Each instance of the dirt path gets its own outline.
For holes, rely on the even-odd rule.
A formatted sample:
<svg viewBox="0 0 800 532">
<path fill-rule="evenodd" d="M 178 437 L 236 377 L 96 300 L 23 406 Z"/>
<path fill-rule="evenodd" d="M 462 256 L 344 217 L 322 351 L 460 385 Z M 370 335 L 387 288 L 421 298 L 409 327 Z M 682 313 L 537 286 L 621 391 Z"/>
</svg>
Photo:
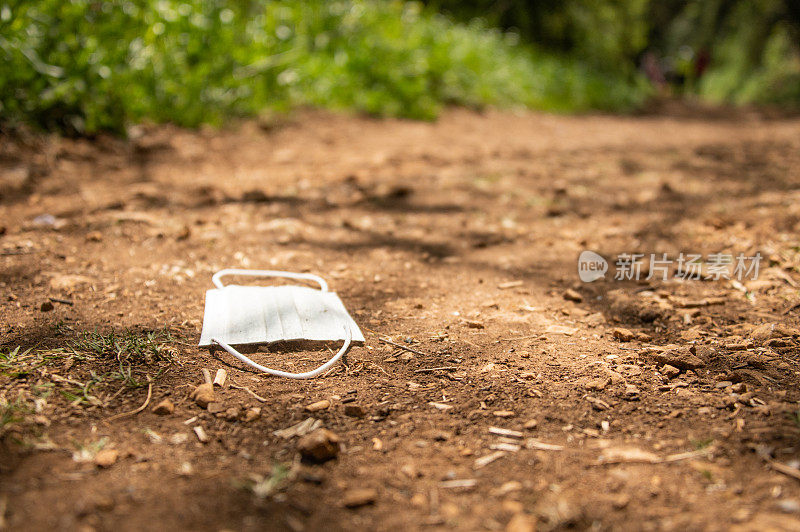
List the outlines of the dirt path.
<svg viewBox="0 0 800 532">
<path fill-rule="evenodd" d="M 3 424 L 0 463 L 0 516 L 12 530 L 501 529 L 537 529 L 756 530 L 800 528 L 799 420 L 800 120 L 577 117 L 452 111 L 435 124 L 347 118 L 309 112 L 284 125 L 248 123 L 226 132 L 189 132 L 167 128 L 142 129 L 133 142 L 0 138 L 2 306 L 0 393 L 15 419 Z M 367 343 L 349 352 L 347 365 L 318 380 L 297 382 L 259 376 L 229 357 L 196 349 L 209 277 L 224 266 L 317 272 L 328 280 L 366 333 Z M 620 253 L 666 254 L 762 254 L 758 279 L 705 281 L 669 279 L 614 281 L 614 260 Z M 318 466 L 298 460 L 297 439 L 273 434 L 311 417 L 339 436 L 343 447 L 338 457 Z M 224 368 L 232 381 L 265 399 L 229 386 L 217 392 L 223 411 L 209 413 L 187 397 L 206 369 Z M 577 275 L 577 255 L 588 248 L 612 261 L 606 279 L 582 284 Z M 311 368 L 328 354 L 279 350 L 254 356 L 287 369 Z M 133 411 L 145 402 L 150 377 L 153 395 L 143 412 L 106 422 L 108 416 Z M 151 409 L 167 397 L 176 404 L 174 413 L 159 417 Z M 422 354 L 409 353 L 379 342 L 379 333 Z M 327 398 L 329 408 L 309 414 L 304 407 Z M 364 506 L 343 507 L 363 489 Z M 363 407 L 364 417 L 345 414 L 346 405 Z M 195 426 L 202 426 L 210 441 L 198 442 Z M 490 426 L 522 433 L 492 434 Z"/>
</svg>

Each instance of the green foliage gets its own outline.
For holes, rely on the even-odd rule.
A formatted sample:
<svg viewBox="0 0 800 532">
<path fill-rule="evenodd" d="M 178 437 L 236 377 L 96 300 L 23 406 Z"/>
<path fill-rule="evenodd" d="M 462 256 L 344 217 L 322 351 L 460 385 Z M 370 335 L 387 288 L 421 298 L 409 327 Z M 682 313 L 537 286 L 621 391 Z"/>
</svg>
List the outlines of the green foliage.
<svg viewBox="0 0 800 532">
<path fill-rule="evenodd" d="M 0 114 L 5 121 L 27 121 L 47 128 L 82 133 L 110 130 L 121 132 L 130 123 L 147 120 L 193 126 L 203 123 L 220 124 L 225 118 L 308 105 L 360 111 L 373 114 L 432 119 L 444 105 L 497 106 L 523 105 L 548 109 L 623 109 L 637 105 L 646 94 L 628 73 L 610 76 L 597 65 L 534 51 L 518 43 L 518 36 L 491 29 L 480 23 L 457 24 L 414 3 L 373 0 L 308 1 L 208 0 L 0 0 L 0 59 L 5 64 L 0 75 Z M 608 34 L 600 48 L 614 50 L 625 43 L 618 34 Z"/>
<path fill-rule="evenodd" d="M 634 74 L 643 53 L 650 52 L 659 59 L 665 75 L 679 93 L 697 95 L 712 102 L 737 104 L 766 103 L 798 107 L 800 103 L 800 5 L 796 0 L 541 0 L 534 2 L 526 0 L 425 0 L 430 6 L 446 11 L 461 19 L 480 17 L 490 24 L 520 32 L 523 39 L 551 52 L 565 54 L 614 79 L 626 80 L 631 86 L 642 82 Z M 704 72 L 697 71 L 700 54 L 709 60 Z"/>
<path fill-rule="evenodd" d="M 699 94 L 714 102 L 777 104 L 791 106 L 800 106 L 800 52 L 793 28 L 789 23 L 780 19 L 779 13 L 781 6 L 778 1 L 763 2 L 739 2 L 731 13 L 721 19 L 721 27 L 716 45 L 716 65 L 701 81 L 698 87 Z"/>
<path fill-rule="evenodd" d="M 136 332 L 128 329 L 120 333 L 113 330 L 104 334 L 97 331 L 80 333 L 75 341 L 69 342 L 70 349 L 74 352 L 85 353 L 100 359 L 107 358 L 115 359 L 121 363 L 140 363 L 149 364 L 162 361 L 171 361 L 173 357 L 167 344 L 173 340 L 168 330 Z"/>
</svg>

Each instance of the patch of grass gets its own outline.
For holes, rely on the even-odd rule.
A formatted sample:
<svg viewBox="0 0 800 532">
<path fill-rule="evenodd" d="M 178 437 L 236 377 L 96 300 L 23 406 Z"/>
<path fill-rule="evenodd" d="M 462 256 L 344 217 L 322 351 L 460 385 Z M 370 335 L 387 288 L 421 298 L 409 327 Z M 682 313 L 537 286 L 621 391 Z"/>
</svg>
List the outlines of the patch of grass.
<svg viewBox="0 0 800 532">
<path fill-rule="evenodd" d="M 787 413 L 787 417 L 788 417 L 790 421 L 794 423 L 796 427 L 800 428 L 800 410 L 798 410 L 794 412 Z"/>
<path fill-rule="evenodd" d="M 634 107 L 648 94 L 641 80 L 600 71 L 575 60 L 541 52 L 519 43 L 518 35 L 489 28 L 479 22 L 461 24 L 422 8 L 419 3 L 375 0 L 244 1 L 204 0 L 38 0 L 0 0 L 0 113 L 6 121 L 28 122 L 47 128 L 84 134 L 105 130 L 123 132 L 127 125 L 144 120 L 194 126 L 204 123 L 218 124 L 229 118 L 310 106 L 360 111 L 376 115 L 431 119 L 446 105 L 485 106 L 525 106 L 552 110 L 623 109 Z"/>
<path fill-rule="evenodd" d="M 293 471 L 285 465 L 280 463 L 275 463 L 268 475 L 252 474 L 247 481 L 242 482 L 241 487 L 251 491 L 257 498 L 265 498 L 273 494 L 284 487 L 286 483 L 293 476 Z"/>
<path fill-rule="evenodd" d="M 714 442 L 714 438 L 706 438 L 702 439 L 693 439 L 689 441 L 696 450 L 700 450 L 708 447 Z"/>
<path fill-rule="evenodd" d="M 139 387 L 145 384 L 136 377 L 135 368 L 139 366 L 150 366 L 157 363 L 170 363 L 174 361 L 172 348 L 169 344 L 175 339 L 167 329 L 152 331 L 138 331 L 126 330 L 122 332 L 112 331 L 104 333 L 96 331 L 79 333 L 76 340 L 68 342 L 70 349 L 77 354 L 83 353 L 98 359 L 116 360 L 119 369 L 110 375 L 111 379 L 120 380 L 128 387 Z M 82 394 L 76 395 L 75 399 L 82 397 L 88 401 L 93 402 L 88 394 L 88 387 L 104 379 L 92 372 L 92 378 L 84 388 Z"/>
<path fill-rule="evenodd" d="M 165 329 L 153 331 L 140 331 L 126 330 L 119 332 L 113 330 L 103 333 L 96 331 L 79 333 L 76 340 L 68 341 L 69 347 L 75 352 L 88 354 L 94 357 L 102 359 L 112 358 L 122 362 L 151 364 L 155 362 L 172 361 L 172 351 L 166 347 L 173 339 L 169 331 Z"/>
<path fill-rule="evenodd" d="M 5 398 L 0 398 L 0 434 L 2 434 L 5 427 L 13 423 L 21 421 L 23 415 L 28 409 L 26 405 L 19 399 L 12 402 L 7 401 Z"/>
<path fill-rule="evenodd" d="M 15 349 L 5 352 L 0 352 L 0 372 L 12 378 L 21 378 L 27 376 L 29 370 L 25 362 L 32 357 L 31 350 L 28 349 L 20 353 L 21 346 L 17 346 Z"/>
</svg>

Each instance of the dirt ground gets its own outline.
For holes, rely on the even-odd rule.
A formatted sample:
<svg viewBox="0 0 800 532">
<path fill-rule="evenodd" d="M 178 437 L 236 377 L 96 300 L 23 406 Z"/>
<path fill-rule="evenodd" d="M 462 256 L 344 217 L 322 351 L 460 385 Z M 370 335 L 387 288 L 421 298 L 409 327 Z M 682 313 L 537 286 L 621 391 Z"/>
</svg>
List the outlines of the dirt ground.
<svg viewBox="0 0 800 532">
<path fill-rule="evenodd" d="M 252 121 L 221 131 L 139 127 L 128 142 L 116 139 L 75 140 L 22 134 L 0 137 L 1 386 L 0 521 L 10 530 L 437 530 L 795 530 L 800 529 L 800 290 L 800 119 L 678 113 L 633 117 L 582 116 L 453 110 L 434 123 L 369 119 L 305 112 L 285 121 Z M 197 348 L 210 275 L 226 266 L 314 272 L 327 279 L 365 333 L 366 344 L 352 348 L 344 364 L 316 380 L 294 381 L 256 374 L 228 355 Z M 757 280 L 614 279 L 615 258 L 623 252 L 677 256 L 681 253 L 762 255 Z M 299 435 L 275 433 L 309 419 L 339 436 L 340 454 L 322 464 L 299 459 Z M 311 369 L 330 356 L 329 350 L 276 346 L 253 355 L 258 361 L 289 370 Z M 227 369 L 229 379 L 206 410 L 188 396 L 203 380 L 202 369 Z M 583 284 L 578 277 L 578 254 L 594 250 L 612 263 L 605 279 Z M 152 409 L 167 398 L 175 411 L 159 416 Z"/>
</svg>

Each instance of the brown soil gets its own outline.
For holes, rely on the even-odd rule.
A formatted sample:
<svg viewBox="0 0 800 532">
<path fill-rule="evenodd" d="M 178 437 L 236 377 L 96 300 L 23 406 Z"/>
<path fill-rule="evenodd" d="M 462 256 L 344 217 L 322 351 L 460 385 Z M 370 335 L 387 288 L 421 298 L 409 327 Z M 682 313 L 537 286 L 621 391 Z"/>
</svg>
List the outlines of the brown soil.
<svg viewBox="0 0 800 532">
<path fill-rule="evenodd" d="M 101 138 L 91 141 L 29 136 L 0 138 L 2 303 L 1 352 L 34 350 L 0 366 L 0 394 L 20 412 L 1 428 L 0 517 L 11 530 L 504 529 L 758 530 L 800 528 L 798 417 L 800 282 L 800 119 L 657 116 L 620 118 L 450 111 L 434 124 L 305 113 L 282 125 L 249 122 L 222 132 L 142 127 L 130 142 Z M 368 336 L 336 371 L 313 381 L 294 381 L 258 375 L 227 355 L 197 348 L 205 295 L 212 273 L 227 266 L 315 272 L 326 278 Z M 737 285 L 726 281 L 600 281 L 586 285 L 577 279 L 577 256 L 585 248 L 612 259 L 620 253 L 762 253 L 760 276 Z M 93 353 L 82 334 L 91 332 L 141 335 L 166 328 L 174 338 L 160 344 L 164 360 Z M 340 456 L 319 465 L 300 461 L 296 441 L 273 433 L 312 416 L 340 437 Z M 201 368 L 227 368 L 231 380 L 265 399 L 229 387 L 216 391 L 225 409 L 261 407 L 262 417 L 248 422 L 234 412 L 208 413 L 187 397 L 203 379 Z M 254 357 L 286 369 L 311 368 L 329 356 L 328 350 L 304 351 L 280 346 Z M 676 375 L 662 365 L 673 348 L 687 365 Z M 151 409 L 167 397 L 177 405 L 173 414 L 159 417 Z M 150 378 L 153 395 L 143 412 L 105 421 L 145 403 Z M 491 434 L 490 426 L 521 431 L 523 438 Z M 311 414 L 304 407 L 325 398 L 332 406 Z M 365 417 L 345 416 L 346 405 L 363 406 Z M 381 336 L 412 348 L 416 354 L 379 342 Z M 194 427 L 202 426 L 210 441 L 199 442 Z M 139 386 L 121 381 L 120 366 Z"/>
</svg>

